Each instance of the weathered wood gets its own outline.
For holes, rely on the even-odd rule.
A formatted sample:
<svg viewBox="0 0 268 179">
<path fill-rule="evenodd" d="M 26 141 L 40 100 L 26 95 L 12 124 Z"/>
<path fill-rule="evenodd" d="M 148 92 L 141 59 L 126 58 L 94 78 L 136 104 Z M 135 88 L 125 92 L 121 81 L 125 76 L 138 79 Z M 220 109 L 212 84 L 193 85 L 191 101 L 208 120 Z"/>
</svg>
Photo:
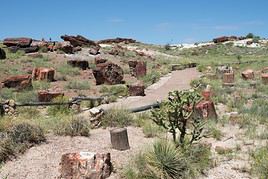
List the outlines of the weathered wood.
<svg viewBox="0 0 268 179">
<path fill-rule="evenodd" d="M 130 148 L 128 138 L 127 129 L 125 128 L 116 128 L 118 129 L 114 129 L 110 131 L 111 140 L 112 148 L 118 150 L 128 150 Z"/>
<path fill-rule="evenodd" d="M 31 43 L 32 43 L 32 39 L 31 38 L 27 38 L 24 37 L 20 38 L 8 38 L 4 39 L 3 44 L 7 46 L 8 47 L 14 46 L 21 47 L 30 47 Z"/>
</svg>

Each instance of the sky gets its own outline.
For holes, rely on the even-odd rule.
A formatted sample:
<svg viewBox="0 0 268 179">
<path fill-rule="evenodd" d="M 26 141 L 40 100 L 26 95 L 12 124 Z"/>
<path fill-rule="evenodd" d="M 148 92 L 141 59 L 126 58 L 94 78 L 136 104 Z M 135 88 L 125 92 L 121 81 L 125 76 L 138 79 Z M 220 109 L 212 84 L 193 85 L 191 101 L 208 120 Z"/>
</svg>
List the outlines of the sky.
<svg viewBox="0 0 268 179">
<path fill-rule="evenodd" d="M 262 37 L 268 38 L 268 0 L 1 0 L 0 7 L 0 40 L 9 37 L 31 37 L 35 39 L 46 38 L 44 39 L 60 40 L 60 36 L 65 34 L 72 35 L 82 35 L 93 40 L 98 40 L 108 38 L 120 37 L 133 38 L 141 42 L 159 44 L 189 43 L 207 41 L 219 36 L 226 35 L 234 35 L 241 36 L 251 32 Z"/>
</svg>

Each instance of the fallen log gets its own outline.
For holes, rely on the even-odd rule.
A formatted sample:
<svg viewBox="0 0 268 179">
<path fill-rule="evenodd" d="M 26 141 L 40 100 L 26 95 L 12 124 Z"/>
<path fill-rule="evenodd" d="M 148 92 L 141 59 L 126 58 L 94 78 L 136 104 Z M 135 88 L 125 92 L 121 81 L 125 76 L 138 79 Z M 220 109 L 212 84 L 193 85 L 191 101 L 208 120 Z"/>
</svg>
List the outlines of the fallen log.
<svg viewBox="0 0 268 179">
<path fill-rule="evenodd" d="M 30 47 L 31 43 L 32 43 L 32 39 L 31 38 L 27 38 L 24 37 L 20 38 L 8 38 L 4 39 L 3 44 L 7 46 L 8 47 L 14 46 L 21 47 Z"/>
</svg>

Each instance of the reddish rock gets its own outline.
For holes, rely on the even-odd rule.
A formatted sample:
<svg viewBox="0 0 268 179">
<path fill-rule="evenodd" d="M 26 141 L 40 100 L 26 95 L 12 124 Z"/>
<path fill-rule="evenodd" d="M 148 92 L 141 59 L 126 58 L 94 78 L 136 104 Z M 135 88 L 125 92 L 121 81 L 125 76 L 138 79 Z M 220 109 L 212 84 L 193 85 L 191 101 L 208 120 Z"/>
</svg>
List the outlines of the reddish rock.
<svg viewBox="0 0 268 179">
<path fill-rule="evenodd" d="M 226 36 L 221 36 L 223 37 L 220 37 L 213 39 L 213 42 L 216 43 L 220 43 L 228 41 L 230 39 Z"/>
<path fill-rule="evenodd" d="M 89 68 L 89 64 L 87 60 L 84 60 L 75 59 L 67 61 L 67 64 L 71 65 L 73 67 L 77 67 L 83 70 L 85 70 Z"/>
<path fill-rule="evenodd" d="M 5 59 L 6 58 L 6 54 L 4 50 L 0 48 L 0 59 Z"/>
<path fill-rule="evenodd" d="M 98 48 L 90 48 L 89 53 L 89 54 L 94 55 L 98 55 L 100 53 Z"/>
<path fill-rule="evenodd" d="M 241 74 L 243 79 L 248 80 L 254 79 L 254 71 L 252 69 L 248 69 L 244 71 L 243 70 L 242 74 Z"/>
<path fill-rule="evenodd" d="M 4 81 L 0 82 L 3 84 L 1 85 L 4 89 L 5 87 L 8 88 L 15 88 L 19 90 L 30 88 L 32 88 L 32 79 L 31 75 L 15 75 L 17 76 L 12 76 L 8 78 L 7 77 Z"/>
<path fill-rule="evenodd" d="M 53 51 L 58 50 L 60 50 L 67 54 L 72 54 L 74 53 L 73 46 L 69 43 L 71 42 L 59 42 L 58 44 L 57 42 L 53 49 Z"/>
<path fill-rule="evenodd" d="M 231 84 L 229 85 L 234 84 L 234 73 L 224 73 L 223 76 L 223 83 L 227 85 L 229 84 Z"/>
<path fill-rule="evenodd" d="M 97 50 L 99 50 L 101 48 L 100 45 L 97 44 L 97 43 L 82 36 L 81 35 L 73 36 L 63 35 L 65 36 L 61 36 L 61 38 L 65 41 L 69 41 L 71 44 L 72 45 L 75 47 L 79 46 L 84 47 L 93 47 Z"/>
<path fill-rule="evenodd" d="M 93 70 L 93 74 L 96 80 L 96 85 L 104 84 L 104 83 L 112 85 L 117 84 L 121 84 L 124 76 L 124 73 L 122 68 L 116 64 L 111 63 L 109 62 L 105 62 L 107 63 L 102 63 L 98 64 L 95 70 Z"/>
<path fill-rule="evenodd" d="M 90 179 L 104 179 L 109 177 L 110 176 L 113 169 L 113 166 L 112 166 L 110 153 L 104 154 L 95 153 L 87 152 L 82 152 L 78 153 L 69 153 L 62 155 L 60 165 L 60 179 L 83 179 L 81 178 Z"/>
<path fill-rule="evenodd" d="M 264 73 L 261 75 L 262 83 L 266 85 L 268 84 L 268 73 Z"/>
<path fill-rule="evenodd" d="M 65 93 L 52 91 L 44 90 L 40 90 L 42 91 L 38 91 L 38 98 L 39 102 L 50 102 L 55 98 L 61 96 L 61 97 L 65 95 L 63 94 Z"/>
<path fill-rule="evenodd" d="M 31 43 L 32 43 L 32 39 L 30 38 L 26 38 L 22 37 L 24 38 L 8 38 L 4 39 L 3 44 L 7 46 L 8 47 L 15 46 L 24 48 L 22 47 L 30 47 Z"/>
<path fill-rule="evenodd" d="M 115 46 L 108 52 L 110 55 L 119 56 L 124 56 L 125 54 L 126 49 L 121 46 L 117 45 Z"/>
<path fill-rule="evenodd" d="M 197 104 L 195 108 L 196 108 L 197 112 L 200 112 L 198 113 L 202 114 L 203 118 L 208 119 L 208 118 L 211 119 L 217 119 L 217 115 L 214 104 L 211 100 L 203 100 L 201 101 Z"/>
<path fill-rule="evenodd" d="M 32 76 L 34 80 L 45 80 L 50 82 L 54 81 L 55 71 L 53 68 L 48 68 L 40 67 L 38 68 L 34 68 L 32 72 Z"/>
<path fill-rule="evenodd" d="M 124 44 L 135 43 L 136 41 L 136 40 L 128 38 L 117 38 L 113 39 L 106 39 L 98 41 L 98 44 L 106 44 L 121 43 L 126 43 Z"/>
<path fill-rule="evenodd" d="M 99 56 L 95 57 L 94 61 L 95 59 L 95 63 L 96 65 L 102 63 L 106 63 L 107 61 L 107 59 L 104 59 L 100 57 L 102 56 Z"/>
<path fill-rule="evenodd" d="M 146 62 L 142 61 L 130 61 L 128 62 L 129 66 L 131 75 L 140 78 L 138 77 L 142 77 L 146 75 L 147 70 L 146 66 Z"/>
<path fill-rule="evenodd" d="M 39 48 L 48 47 L 49 46 L 49 42 L 45 41 L 33 40 L 31 44 L 31 46 L 38 46 Z"/>
<path fill-rule="evenodd" d="M 127 86 L 128 88 L 128 94 L 131 96 L 145 96 L 144 89 L 145 91 L 145 86 L 142 84 L 138 83 L 136 84 L 132 84 Z"/>
</svg>

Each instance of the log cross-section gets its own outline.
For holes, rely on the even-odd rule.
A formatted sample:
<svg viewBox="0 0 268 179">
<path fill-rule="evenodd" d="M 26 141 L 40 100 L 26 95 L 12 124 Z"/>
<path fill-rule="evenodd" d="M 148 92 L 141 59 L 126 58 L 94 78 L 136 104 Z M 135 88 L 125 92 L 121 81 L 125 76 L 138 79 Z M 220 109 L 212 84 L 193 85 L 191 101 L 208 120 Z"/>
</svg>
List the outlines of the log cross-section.
<svg viewBox="0 0 268 179">
<path fill-rule="evenodd" d="M 118 129 L 114 129 L 110 131 L 111 140 L 112 148 L 118 150 L 126 150 L 130 148 L 128 138 L 127 129 L 125 128 L 116 128 Z"/>
</svg>

